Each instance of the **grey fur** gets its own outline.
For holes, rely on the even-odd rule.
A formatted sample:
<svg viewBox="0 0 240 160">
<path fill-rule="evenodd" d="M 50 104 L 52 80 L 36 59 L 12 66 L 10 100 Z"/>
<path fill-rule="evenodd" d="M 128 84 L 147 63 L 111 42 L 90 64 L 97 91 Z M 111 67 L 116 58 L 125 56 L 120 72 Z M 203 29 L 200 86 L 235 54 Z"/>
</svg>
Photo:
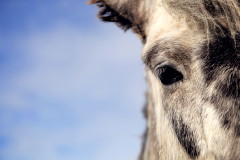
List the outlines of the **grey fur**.
<svg viewBox="0 0 240 160">
<path fill-rule="evenodd" d="M 89 3 L 97 3 L 102 9 L 99 14 L 99 18 L 105 21 L 117 22 L 118 26 L 125 30 L 130 28 L 141 37 L 144 46 L 142 58 L 146 66 L 147 79 L 149 86 L 147 93 L 147 104 L 144 112 L 148 123 L 144 138 L 142 150 L 139 159 L 142 160 L 181 160 L 185 159 L 214 160 L 236 160 L 240 159 L 240 4 L 239 0 L 93 0 Z M 173 81 L 170 83 L 164 83 L 163 78 Z M 174 76 L 178 76 L 177 80 Z"/>
</svg>

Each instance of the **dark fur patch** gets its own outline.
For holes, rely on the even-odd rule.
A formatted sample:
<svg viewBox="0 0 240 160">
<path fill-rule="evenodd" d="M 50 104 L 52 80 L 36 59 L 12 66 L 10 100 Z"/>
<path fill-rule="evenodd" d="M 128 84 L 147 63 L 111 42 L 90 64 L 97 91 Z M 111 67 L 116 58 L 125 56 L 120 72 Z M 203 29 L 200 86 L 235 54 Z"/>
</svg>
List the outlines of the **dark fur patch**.
<svg viewBox="0 0 240 160">
<path fill-rule="evenodd" d="M 224 96 L 236 99 L 238 98 L 239 100 L 240 96 L 240 78 L 233 70 L 233 73 L 229 75 L 227 81 L 226 79 L 225 83 L 221 83 L 220 85 L 221 85 L 220 89 L 222 93 Z"/>
<path fill-rule="evenodd" d="M 173 116 L 172 121 L 173 127 L 175 131 L 177 137 L 180 143 L 184 148 L 185 150 L 192 159 L 193 159 L 197 158 L 200 154 L 200 151 L 196 143 L 195 137 L 193 132 L 190 129 L 183 121 L 181 118 L 177 119 L 174 117 Z"/>
<path fill-rule="evenodd" d="M 213 1 L 208 0 L 204 0 L 204 3 L 203 3 L 206 9 L 213 17 L 221 15 L 223 15 L 224 11 L 222 7 L 217 0 L 213 5 Z"/>
<path fill-rule="evenodd" d="M 218 111 L 221 118 L 222 124 L 226 129 L 233 129 L 236 136 L 240 136 L 239 128 L 240 126 L 240 76 L 239 72 L 240 66 L 240 33 L 238 33 L 233 37 L 230 33 L 226 28 L 222 27 L 217 29 L 215 33 L 213 33 L 213 39 L 210 44 L 205 46 L 205 48 L 202 54 L 202 58 L 204 61 L 203 67 L 203 71 L 205 76 L 205 81 L 207 85 L 211 84 L 213 81 L 217 82 L 215 88 L 218 91 L 212 95 L 211 94 L 210 100 L 216 107 L 217 111 Z M 219 79 L 219 75 L 224 75 L 225 77 L 224 79 L 220 78 Z"/>
<path fill-rule="evenodd" d="M 231 121 L 230 118 L 232 118 L 227 115 L 226 115 L 222 118 L 223 120 L 222 121 L 223 125 L 226 129 L 230 129 L 231 125 Z"/>
<path fill-rule="evenodd" d="M 228 130 L 231 129 L 235 135 L 235 136 L 239 137 L 240 135 L 240 103 L 238 100 L 232 99 L 226 99 L 224 98 L 220 95 L 213 95 L 211 98 L 211 102 L 215 105 L 218 112 L 220 116 L 220 119 L 224 128 Z"/>
<path fill-rule="evenodd" d="M 235 133 L 238 138 L 240 135 L 240 124 L 237 124 L 235 127 Z"/>
<path fill-rule="evenodd" d="M 204 59 L 205 63 L 203 67 L 203 70 L 206 76 L 206 81 L 208 84 L 210 83 L 218 77 L 219 72 L 219 68 L 236 68 L 240 69 L 240 58 L 239 54 L 240 50 L 240 33 L 236 34 L 235 39 L 233 39 L 230 33 L 226 28 L 222 27 L 220 30 L 220 28 L 216 29 L 216 32 L 213 36 L 214 40 L 207 45 L 206 45 L 204 50 L 203 51 L 202 58 Z"/>
<path fill-rule="evenodd" d="M 216 1 L 210 0 L 204 0 L 203 3 L 203 4 L 205 7 L 205 8 L 207 11 L 211 16 L 216 17 L 224 16 L 229 14 L 230 15 L 231 13 L 231 9 L 233 8 L 231 8 L 225 4 L 221 2 L 214 0 Z M 234 19 L 233 21 L 232 17 L 233 16 L 228 16 L 228 20 L 229 20 L 234 23 Z"/>
</svg>

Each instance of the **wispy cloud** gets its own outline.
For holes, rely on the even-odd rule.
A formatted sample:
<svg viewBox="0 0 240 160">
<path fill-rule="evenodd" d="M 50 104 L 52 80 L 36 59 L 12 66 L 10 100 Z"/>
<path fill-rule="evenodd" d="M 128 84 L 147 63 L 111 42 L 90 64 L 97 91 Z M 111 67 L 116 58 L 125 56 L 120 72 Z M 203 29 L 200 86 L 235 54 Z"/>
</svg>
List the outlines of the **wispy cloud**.
<svg viewBox="0 0 240 160">
<path fill-rule="evenodd" d="M 0 150 L 0 155 L 6 159 L 32 159 L 59 160 L 63 159 L 104 160 L 113 160 L 112 156 L 120 155 L 114 158 L 130 160 L 137 156 L 140 144 L 140 135 L 143 129 L 143 122 L 140 111 L 141 108 L 144 103 L 144 91 L 145 89 L 142 64 L 140 60 L 141 46 L 136 37 L 128 33 L 124 34 L 112 25 L 104 25 L 98 24 L 95 30 L 88 31 L 78 27 L 63 23 L 44 30 L 34 30 L 24 36 L 22 35 L 14 39 L 15 48 L 11 50 L 18 54 L 24 55 L 24 60 L 27 64 L 22 68 L 14 68 L 15 73 L 10 76 L 4 77 L 4 86 L 0 85 L 1 90 L 0 95 L 1 106 L 0 119 L 1 126 L 0 136 L 10 139 Z M 4 68 L 11 68 L 8 63 Z"/>
</svg>

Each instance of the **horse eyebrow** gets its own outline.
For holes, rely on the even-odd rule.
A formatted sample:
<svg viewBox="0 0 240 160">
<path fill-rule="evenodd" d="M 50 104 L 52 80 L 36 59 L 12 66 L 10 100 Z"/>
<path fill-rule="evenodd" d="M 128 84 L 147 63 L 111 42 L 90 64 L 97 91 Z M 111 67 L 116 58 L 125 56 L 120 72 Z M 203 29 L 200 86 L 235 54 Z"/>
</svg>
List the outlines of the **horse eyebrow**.
<svg viewBox="0 0 240 160">
<path fill-rule="evenodd" d="M 188 54 L 190 50 L 192 49 L 188 48 L 177 41 L 175 40 L 162 40 L 154 45 L 154 46 L 147 50 L 143 57 L 143 61 L 149 68 L 153 69 L 157 62 L 158 65 L 168 59 L 171 60 L 176 61 L 174 62 L 185 64 L 190 62 L 191 60 L 191 58 L 189 54 Z M 158 59 L 158 61 L 156 58 L 161 55 L 160 54 L 162 55 L 163 59 L 162 60 Z M 162 53 L 166 52 L 165 53 L 167 54 L 161 54 Z"/>
<path fill-rule="evenodd" d="M 146 56 L 143 56 L 143 61 L 148 67 L 152 68 L 152 62 L 153 60 L 160 51 L 159 49 L 162 48 L 158 45 L 160 44 L 156 44 L 152 47 L 144 54 Z"/>
</svg>

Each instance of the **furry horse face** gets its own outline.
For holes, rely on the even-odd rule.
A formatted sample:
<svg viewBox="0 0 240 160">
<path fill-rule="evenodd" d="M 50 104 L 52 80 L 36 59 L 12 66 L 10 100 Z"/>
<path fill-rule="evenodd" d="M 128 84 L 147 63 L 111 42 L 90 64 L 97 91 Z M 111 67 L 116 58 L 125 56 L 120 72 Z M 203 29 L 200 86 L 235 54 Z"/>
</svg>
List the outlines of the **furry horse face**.
<svg viewBox="0 0 240 160">
<path fill-rule="evenodd" d="M 126 30 L 131 28 L 134 32 L 138 34 L 144 45 L 142 54 L 142 58 L 146 66 L 147 77 L 149 85 L 148 94 L 148 98 L 149 104 L 147 109 L 148 119 L 148 129 L 141 159 L 160 159 L 240 159 L 240 46 L 240 15 L 239 2 L 233 0 L 229 1 L 225 0 L 185 0 L 183 1 L 171 0 L 94 0 L 89 3 L 96 3 L 101 9 L 98 16 L 104 21 L 115 22 L 121 28 Z"/>
</svg>

